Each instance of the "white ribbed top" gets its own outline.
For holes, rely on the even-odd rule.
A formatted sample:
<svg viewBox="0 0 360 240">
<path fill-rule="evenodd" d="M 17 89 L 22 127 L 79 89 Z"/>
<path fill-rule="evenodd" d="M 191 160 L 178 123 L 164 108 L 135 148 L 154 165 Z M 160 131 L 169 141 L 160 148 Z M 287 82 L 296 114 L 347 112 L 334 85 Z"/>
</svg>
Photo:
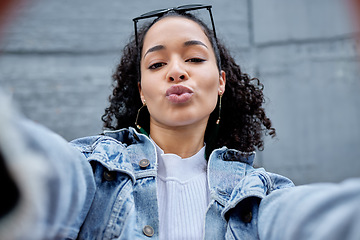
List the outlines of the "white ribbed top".
<svg viewBox="0 0 360 240">
<path fill-rule="evenodd" d="M 173 240 L 184 239 L 188 240 L 195 239 L 202 239 L 204 234 L 205 215 L 209 201 L 209 195 L 206 172 L 207 163 L 204 157 L 205 146 L 197 153 L 191 157 L 183 159 L 177 155 L 173 154 L 166 154 L 155 144 L 157 149 L 158 161 L 158 177 L 157 184 L 158 190 L 159 220 L 160 224 L 159 229 L 159 233 L 160 239 Z"/>
</svg>

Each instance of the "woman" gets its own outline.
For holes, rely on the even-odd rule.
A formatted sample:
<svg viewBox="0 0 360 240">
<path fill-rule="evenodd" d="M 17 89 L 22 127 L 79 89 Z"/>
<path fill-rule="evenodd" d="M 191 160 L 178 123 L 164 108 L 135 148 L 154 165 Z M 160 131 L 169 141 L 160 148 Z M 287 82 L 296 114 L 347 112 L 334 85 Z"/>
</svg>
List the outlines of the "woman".
<svg viewBox="0 0 360 240">
<path fill-rule="evenodd" d="M 358 239 L 360 226 L 360 179 L 350 180 L 340 184 L 313 185 L 288 188 L 293 185 L 288 179 L 252 167 L 255 148 L 263 149 L 262 132 L 275 133 L 261 106 L 263 102 L 261 86 L 256 79 L 252 85 L 248 76 L 242 73 L 224 48 L 215 37 L 215 31 L 211 31 L 198 19 L 184 12 L 195 9 L 207 8 L 211 14 L 209 6 L 192 5 L 143 15 L 135 20 L 155 15 L 160 17 L 142 29 L 127 46 L 114 77 L 116 85 L 104 117 L 105 127 L 112 129 L 101 136 L 88 137 L 71 142 L 74 148 L 56 134 L 19 116 L 4 96 L 0 93 L 0 183 L 4 193 L 0 207 L 0 239 L 232 239 Z M 130 127 L 134 119 L 143 135 Z"/>
<path fill-rule="evenodd" d="M 263 148 L 262 136 L 264 131 L 274 136 L 274 130 L 262 107 L 264 101 L 261 84 L 245 75 L 206 25 L 194 16 L 175 9 L 162 14 L 151 23 L 144 26 L 126 47 L 120 63 L 114 75 L 115 87 L 110 100 L 110 106 L 103 117 L 105 127 L 114 130 L 105 132 L 105 137 L 85 138 L 73 142 L 88 158 L 94 169 L 97 191 L 88 216 L 80 232 L 80 239 L 87 236 L 130 239 L 145 236 L 159 237 L 163 239 L 217 239 L 234 236 L 246 239 L 257 238 L 256 219 L 257 209 L 261 198 L 275 189 L 293 186 L 291 181 L 279 176 L 251 167 L 254 157 L 253 150 Z M 132 128 L 126 129 L 135 123 L 144 134 L 140 134 Z M 103 223 L 94 225 L 100 218 Z"/>
</svg>

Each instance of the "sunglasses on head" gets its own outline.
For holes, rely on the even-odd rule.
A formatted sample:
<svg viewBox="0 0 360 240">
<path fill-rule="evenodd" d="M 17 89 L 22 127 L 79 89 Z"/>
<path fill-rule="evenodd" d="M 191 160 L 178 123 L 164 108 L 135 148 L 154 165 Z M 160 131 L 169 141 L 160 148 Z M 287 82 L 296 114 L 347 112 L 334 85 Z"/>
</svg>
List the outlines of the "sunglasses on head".
<svg viewBox="0 0 360 240">
<path fill-rule="evenodd" d="M 216 37 L 215 26 L 213 18 L 211 9 L 212 7 L 211 5 L 197 4 L 191 4 L 189 5 L 184 5 L 176 7 L 165 9 L 161 9 L 148 12 L 141 15 L 140 16 L 133 19 L 135 32 L 136 44 L 137 48 L 139 49 L 138 37 L 137 30 L 137 23 L 139 20 L 156 17 L 160 17 L 169 12 L 185 13 L 185 12 L 197 10 L 206 8 L 208 10 L 210 17 L 213 30 L 213 32 L 215 39 L 217 39 Z"/>
</svg>

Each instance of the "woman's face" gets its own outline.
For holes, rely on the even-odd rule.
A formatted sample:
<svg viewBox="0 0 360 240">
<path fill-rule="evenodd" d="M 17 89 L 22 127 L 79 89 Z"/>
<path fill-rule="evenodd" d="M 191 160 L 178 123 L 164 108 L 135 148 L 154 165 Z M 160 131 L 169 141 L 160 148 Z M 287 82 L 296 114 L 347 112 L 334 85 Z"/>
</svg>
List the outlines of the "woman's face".
<svg viewBox="0 0 360 240">
<path fill-rule="evenodd" d="M 147 107 L 150 114 L 150 122 L 159 126 L 168 127 L 177 127 L 202 123 L 206 124 L 210 114 L 215 109 L 220 91 L 224 92 L 225 88 L 225 72 L 219 73 L 214 52 L 211 44 L 200 25 L 193 21 L 182 17 L 166 17 L 153 25 L 147 33 L 144 40 L 141 61 L 141 82 L 139 85 L 141 99 L 146 101 Z"/>
</svg>

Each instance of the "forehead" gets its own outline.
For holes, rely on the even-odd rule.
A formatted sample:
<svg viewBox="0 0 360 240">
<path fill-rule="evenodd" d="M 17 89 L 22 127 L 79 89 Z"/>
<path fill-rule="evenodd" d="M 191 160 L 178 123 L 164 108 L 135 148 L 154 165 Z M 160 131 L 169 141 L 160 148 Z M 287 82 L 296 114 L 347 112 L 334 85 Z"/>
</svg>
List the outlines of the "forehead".
<svg viewBox="0 0 360 240">
<path fill-rule="evenodd" d="M 198 23 L 192 20 L 183 17 L 177 16 L 170 16 L 162 19 L 155 23 L 148 31 L 145 36 L 144 41 L 144 48 L 149 44 L 155 43 L 166 42 L 165 43 L 172 39 L 202 40 L 202 41 L 210 42 L 203 29 Z"/>
</svg>

